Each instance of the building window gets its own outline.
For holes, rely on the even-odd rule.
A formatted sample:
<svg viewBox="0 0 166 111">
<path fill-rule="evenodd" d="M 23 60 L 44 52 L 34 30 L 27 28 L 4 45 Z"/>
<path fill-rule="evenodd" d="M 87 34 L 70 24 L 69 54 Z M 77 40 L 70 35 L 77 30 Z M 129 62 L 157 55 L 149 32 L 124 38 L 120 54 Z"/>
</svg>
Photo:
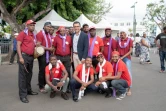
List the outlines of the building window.
<svg viewBox="0 0 166 111">
<path fill-rule="evenodd" d="M 124 23 L 120 23 L 120 26 L 124 26 Z"/>
<path fill-rule="evenodd" d="M 130 26 L 130 22 L 129 22 L 125 25 Z"/>
<path fill-rule="evenodd" d="M 118 23 L 115 23 L 114 26 L 118 26 Z"/>
</svg>

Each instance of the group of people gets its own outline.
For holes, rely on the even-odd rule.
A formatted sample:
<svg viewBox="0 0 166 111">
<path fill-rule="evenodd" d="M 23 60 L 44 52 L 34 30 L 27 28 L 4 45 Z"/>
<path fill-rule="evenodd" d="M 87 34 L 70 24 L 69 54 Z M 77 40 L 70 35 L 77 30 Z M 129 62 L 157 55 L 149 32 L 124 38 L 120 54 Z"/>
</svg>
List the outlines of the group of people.
<svg viewBox="0 0 166 111">
<path fill-rule="evenodd" d="M 26 28 L 20 32 L 16 39 L 17 39 L 17 51 L 19 58 L 18 64 L 19 66 L 19 94 L 20 100 L 24 103 L 28 103 L 27 95 L 37 95 L 37 92 L 33 92 L 31 86 L 31 82 L 33 71 L 34 53 L 35 47 L 43 47 L 45 51 L 43 55 L 39 56 L 38 59 L 39 70 L 38 79 L 39 91 L 42 93 L 48 93 L 50 90 L 50 98 L 54 98 L 57 92 L 61 92 L 61 97 L 65 100 L 69 100 L 68 93 L 72 92 L 73 101 L 77 102 L 80 99 L 90 91 L 97 91 L 101 93 L 105 93 L 105 97 L 111 97 L 114 93 L 118 93 L 117 99 L 122 99 L 127 95 L 131 95 L 132 80 L 131 71 L 131 57 L 133 42 L 129 37 L 128 39 L 126 32 L 123 30 L 120 31 L 120 38 L 116 41 L 111 35 L 111 28 L 105 28 L 105 34 L 103 38 L 96 35 L 96 27 L 89 27 L 88 24 L 84 24 L 81 31 L 81 24 L 75 20 L 72 27 L 67 30 L 64 26 L 60 26 L 56 32 L 56 37 L 53 36 L 54 28 L 50 22 L 45 23 L 42 30 L 36 34 L 32 33 L 35 29 L 35 22 L 29 19 L 26 23 Z M 74 73 L 72 74 L 70 70 L 73 65 Z"/>
</svg>

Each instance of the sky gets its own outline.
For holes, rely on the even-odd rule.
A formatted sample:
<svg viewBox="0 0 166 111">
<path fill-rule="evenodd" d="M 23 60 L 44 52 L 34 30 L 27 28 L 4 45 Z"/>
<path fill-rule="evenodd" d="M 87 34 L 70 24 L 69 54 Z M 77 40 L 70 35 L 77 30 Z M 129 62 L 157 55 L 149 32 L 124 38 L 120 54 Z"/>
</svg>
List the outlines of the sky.
<svg viewBox="0 0 166 111">
<path fill-rule="evenodd" d="M 105 18 L 110 22 L 116 20 L 124 21 L 128 21 L 133 20 L 134 10 L 135 9 L 131 8 L 132 4 L 133 6 L 135 2 L 137 2 L 135 10 L 136 15 L 136 19 L 140 21 L 142 20 L 146 13 L 146 6 L 147 4 L 153 2 L 157 2 L 161 0 L 106 0 L 104 1 L 109 2 L 111 3 L 113 7 L 110 11 L 106 16 Z"/>
</svg>

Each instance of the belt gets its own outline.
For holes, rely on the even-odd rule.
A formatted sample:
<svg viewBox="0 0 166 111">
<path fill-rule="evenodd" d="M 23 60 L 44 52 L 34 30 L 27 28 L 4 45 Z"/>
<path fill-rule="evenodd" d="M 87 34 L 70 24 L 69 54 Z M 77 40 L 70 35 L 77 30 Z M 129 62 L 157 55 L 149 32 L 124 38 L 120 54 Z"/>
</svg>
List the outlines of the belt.
<svg viewBox="0 0 166 111">
<path fill-rule="evenodd" d="M 75 54 L 79 54 L 77 52 L 73 52 Z"/>
<path fill-rule="evenodd" d="M 23 55 L 30 56 L 30 57 L 34 55 L 25 54 L 27 53 L 22 52 Z"/>
</svg>

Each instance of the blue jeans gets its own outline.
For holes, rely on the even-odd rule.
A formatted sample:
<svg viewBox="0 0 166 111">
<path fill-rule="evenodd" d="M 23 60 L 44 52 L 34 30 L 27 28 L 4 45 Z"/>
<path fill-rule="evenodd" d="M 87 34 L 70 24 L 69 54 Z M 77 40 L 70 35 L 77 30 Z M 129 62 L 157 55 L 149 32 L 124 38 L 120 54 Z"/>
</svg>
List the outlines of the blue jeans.
<svg viewBox="0 0 166 111">
<path fill-rule="evenodd" d="M 70 82 L 70 86 L 72 93 L 72 97 L 75 97 L 79 94 L 76 94 L 76 89 L 77 89 L 81 88 L 82 85 L 74 79 L 71 79 Z M 85 90 L 92 91 L 97 91 L 98 88 L 92 83 L 93 84 L 91 84 L 85 88 L 87 89 Z"/>
<path fill-rule="evenodd" d="M 126 88 L 128 88 L 129 87 L 126 80 L 120 79 L 118 80 L 112 80 L 111 83 L 112 87 L 113 87 L 117 90 L 122 94 L 124 94 L 126 92 Z"/>
<path fill-rule="evenodd" d="M 161 70 L 165 71 L 165 64 L 164 63 L 166 59 L 166 51 L 159 51 L 160 61 L 161 66 Z"/>
<path fill-rule="evenodd" d="M 131 86 L 129 87 L 132 87 L 132 80 L 131 67 L 131 60 L 129 58 L 125 57 L 123 60 L 123 61 L 126 65 L 128 69 L 130 75 L 131 81 Z"/>
</svg>

